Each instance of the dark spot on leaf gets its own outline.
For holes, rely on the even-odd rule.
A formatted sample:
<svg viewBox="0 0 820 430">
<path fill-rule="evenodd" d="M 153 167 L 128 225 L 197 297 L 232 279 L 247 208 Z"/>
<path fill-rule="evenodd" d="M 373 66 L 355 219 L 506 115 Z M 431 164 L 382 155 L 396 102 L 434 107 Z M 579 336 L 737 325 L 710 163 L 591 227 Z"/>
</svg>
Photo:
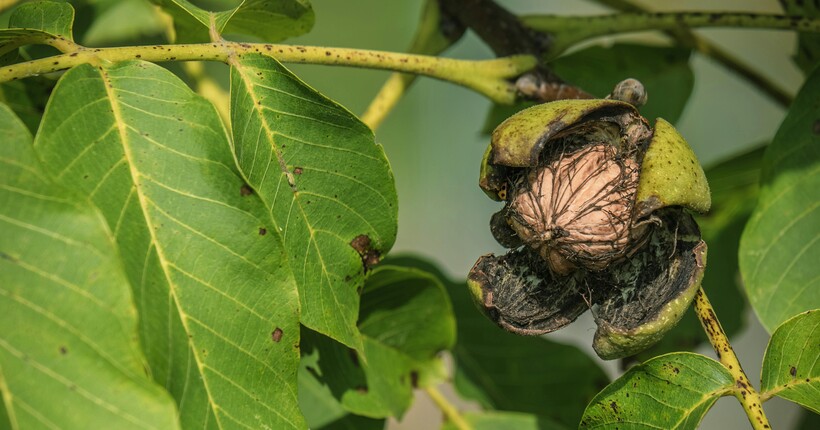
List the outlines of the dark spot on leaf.
<svg viewBox="0 0 820 430">
<path fill-rule="evenodd" d="M 618 412 L 618 410 L 617 403 L 613 401 L 613 402 L 610 403 L 610 406 L 615 414 L 619 413 Z"/>
<path fill-rule="evenodd" d="M 295 167 L 293 173 L 296 175 L 301 175 L 303 173 L 303 169 L 300 167 Z"/>
<path fill-rule="evenodd" d="M 358 393 L 365 394 L 369 391 L 368 390 L 367 386 L 359 386 L 355 388 Z"/>
<path fill-rule="evenodd" d="M 353 349 L 348 349 L 348 351 L 350 358 L 352 362 L 356 367 L 360 367 L 360 364 L 357 352 Z"/>
<path fill-rule="evenodd" d="M 680 369 L 677 367 L 676 366 L 673 370 L 673 371 L 675 374 L 679 374 L 680 373 Z"/>
<path fill-rule="evenodd" d="M 413 389 L 418 388 L 418 383 L 419 375 L 417 371 L 414 370 L 410 372 L 411 387 L 415 388 Z"/>
<path fill-rule="evenodd" d="M 792 366 L 791 368 L 790 366 L 790 370 L 789 372 L 792 377 L 795 377 L 796 375 L 797 370 L 796 367 Z"/>
<path fill-rule="evenodd" d="M 267 232 L 267 229 L 265 228 L 259 228 L 259 234 L 260 236 L 264 236 Z"/>
<path fill-rule="evenodd" d="M 372 245 L 369 236 L 365 235 L 359 235 L 350 242 L 351 247 L 358 252 L 361 257 L 365 272 L 378 263 L 380 259 L 380 253 L 376 250 L 372 249 Z"/>
<path fill-rule="evenodd" d="M 279 343 L 283 335 L 283 331 L 279 328 L 278 327 L 271 333 L 271 337 L 273 341 Z"/>
<path fill-rule="evenodd" d="M 15 258 L 3 252 L 0 252 L 0 259 L 6 260 L 12 262 L 12 263 L 16 263 L 17 261 Z"/>
<path fill-rule="evenodd" d="M 247 196 L 253 194 L 253 191 L 251 187 L 247 184 L 243 184 L 240 189 L 240 195 L 243 196 Z"/>
<path fill-rule="evenodd" d="M 68 351 L 68 349 L 64 346 L 60 346 L 59 351 L 61 355 L 66 355 Z"/>
</svg>

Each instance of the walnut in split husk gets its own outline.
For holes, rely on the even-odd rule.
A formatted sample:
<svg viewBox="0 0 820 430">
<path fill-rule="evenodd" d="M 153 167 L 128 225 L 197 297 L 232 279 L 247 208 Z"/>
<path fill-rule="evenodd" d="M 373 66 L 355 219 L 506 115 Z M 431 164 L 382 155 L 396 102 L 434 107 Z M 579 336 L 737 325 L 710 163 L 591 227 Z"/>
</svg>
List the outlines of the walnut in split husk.
<svg viewBox="0 0 820 430">
<path fill-rule="evenodd" d="M 694 297 L 705 268 L 706 246 L 689 211 L 706 212 L 711 204 L 704 173 L 685 141 L 670 124 L 660 118 L 652 129 L 632 104 L 616 100 L 593 100 L 564 100 L 535 106 L 514 115 L 496 128 L 482 164 L 480 186 L 490 197 L 506 204 L 491 220 L 491 232 L 497 241 L 512 251 L 503 256 L 487 255 L 480 258 L 471 271 L 467 281 L 477 303 L 493 321 L 511 332 L 534 335 L 548 333 L 568 324 L 590 308 L 598 326 L 593 345 L 600 357 L 610 359 L 632 355 L 652 345 L 678 322 Z"/>
</svg>

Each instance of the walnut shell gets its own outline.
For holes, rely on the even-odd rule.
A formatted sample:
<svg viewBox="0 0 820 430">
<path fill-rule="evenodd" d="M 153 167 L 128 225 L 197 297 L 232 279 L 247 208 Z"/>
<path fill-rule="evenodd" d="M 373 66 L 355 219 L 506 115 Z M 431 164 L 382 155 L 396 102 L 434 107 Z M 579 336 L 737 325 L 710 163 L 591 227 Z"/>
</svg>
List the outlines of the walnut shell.
<svg viewBox="0 0 820 430">
<path fill-rule="evenodd" d="M 623 256 L 628 250 L 634 198 L 638 183 L 638 163 L 629 157 L 618 161 L 616 149 L 611 145 L 599 144 L 585 147 L 573 153 L 559 156 L 555 161 L 531 171 L 522 187 L 517 190 L 510 203 L 510 224 L 525 244 L 539 251 L 555 273 L 568 274 L 578 266 L 597 271 Z"/>
</svg>

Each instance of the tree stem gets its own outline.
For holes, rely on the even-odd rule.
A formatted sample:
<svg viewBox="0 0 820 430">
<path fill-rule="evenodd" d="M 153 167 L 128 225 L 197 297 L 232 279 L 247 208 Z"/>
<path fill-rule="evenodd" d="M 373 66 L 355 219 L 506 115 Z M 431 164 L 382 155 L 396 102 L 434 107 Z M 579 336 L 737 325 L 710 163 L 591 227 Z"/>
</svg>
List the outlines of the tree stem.
<svg viewBox="0 0 820 430">
<path fill-rule="evenodd" d="M 700 37 L 685 27 L 664 32 L 680 45 L 694 49 L 703 55 L 710 58 L 726 68 L 736 73 L 784 107 L 790 106 L 793 99 L 792 95 L 787 92 L 774 82 L 752 67 L 739 59 L 726 50 L 713 43 L 707 39 Z M 598 3 L 618 11 L 644 13 L 649 11 L 641 6 L 633 3 L 628 0 L 594 0 Z"/>
<path fill-rule="evenodd" d="M 426 392 L 436 405 L 443 413 L 446 419 L 450 421 L 454 426 L 460 430 L 472 430 L 472 427 L 459 412 L 452 403 L 449 402 L 435 386 L 429 386 L 424 389 Z"/>
<path fill-rule="evenodd" d="M 717 318 L 713 308 L 702 288 L 698 289 L 695 299 L 695 311 L 719 360 L 735 379 L 734 395 L 740 402 L 754 430 L 763 430 L 771 428 L 762 407 L 761 398 L 743 370 L 735 353 Z"/>
<path fill-rule="evenodd" d="M 380 51 L 325 47 L 225 42 L 212 43 L 123 47 L 109 48 L 82 48 L 70 53 L 26 62 L 0 68 L 0 82 L 2 82 L 64 70 L 80 64 L 102 61 L 116 62 L 136 59 L 154 62 L 177 61 L 216 61 L 227 62 L 229 58 L 254 53 L 268 55 L 283 62 L 346 66 L 397 71 L 433 77 L 469 88 L 484 95 L 497 103 L 512 104 L 517 96 L 514 85 L 508 81 L 535 67 L 537 59 L 528 55 L 520 55 L 481 61 L 458 60 L 431 56 L 406 54 Z"/>
<path fill-rule="evenodd" d="M 805 32 L 820 32 L 820 19 L 811 19 L 781 15 L 723 12 L 708 13 L 704 12 L 644 13 L 636 12 L 594 16 L 571 16 L 537 15 L 522 17 L 522 22 L 536 30 L 553 34 L 555 38 L 548 57 L 553 58 L 577 43 L 596 37 L 650 30 L 675 30 L 684 27 L 692 28 L 703 27 L 725 27 L 791 30 Z"/>
</svg>

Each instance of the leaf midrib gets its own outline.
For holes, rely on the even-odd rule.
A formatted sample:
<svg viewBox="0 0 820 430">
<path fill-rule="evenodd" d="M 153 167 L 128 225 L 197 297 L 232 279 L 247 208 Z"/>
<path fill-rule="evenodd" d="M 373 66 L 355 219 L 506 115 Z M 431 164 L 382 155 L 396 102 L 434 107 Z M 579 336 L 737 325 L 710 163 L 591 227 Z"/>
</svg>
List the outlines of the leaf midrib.
<svg viewBox="0 0 820 430">
<path fill-rule="evenodd" d="M 120 106 L 116 101 L 112 82 L 107 72 L 103 67 L 98 67 L 115 122 L 115 126 L 119 135 L 123 150 L 124 157 L 127 161 L 130 175 L 151 240 L 151 245 L 156 251 L 159 262 L 168 285 L 169 291 L 180 318 L 181 323 L 187 335 L 191 340 L 191 331 L 185 318 L 186 314 L 181 307 L 178 298 L 178 293 L 171 278 L 167 260 L 157 239 L 152 221 L 148 211 L 149 200 L 143 193 L 139 179 L 141 175 L 135 168 L 134 157 L 131 150 L 125 124 Z M 208 400 L 208 406 L 213 412 L 218 428 L 224 428 L 217 413 L 217 404 L 212 396 L 208 381 L 204 373 L 202 360 L 198 353 L 197 348 L 192 348 L 189 340 L 188 347 L 192 351 Z"/>
<path fill-rule="evenodd" d="M 254 111 L 258 116 L 263 127 L 268 141 L 271 146 L 271 150 L 276 157 L 281 171 L 285 176 L 289 185 L 293 192 L 292 204 L 298 207 L 310 235 L 310 243 L 315 250 L 322 267 L 322 275 L 326 281 L 328 286 L 332 285 L 324 258 L 315 237 L 316 232 L 307 215 L 301 202 L 295 185 L 293 176 L 287 168 L 287 164 L 278 150 L 274 137 L 277 133 L 273 131 L 262 111 L 261 101 L 254 89 L 254 83 L 248 79 L 243 70 L 244 65 L 233 55 L 229 60 L 229 64 L 236 69 L 251 100 Z M 353 339 L 356 345 L 349 345 L 358 350 L 363 350 L 362 337 L 353 331 Z M 351 327 L 355 327 L 355 322 L 351 322 L 346 313 L 342 312 L 341 316 L 346 325 L 346 332 Z M 272 214 L 272 202 L 269 211 L 269 217 L 276 228 L 278 234 L 281 230 Z M 338 307 L 342 308 L 334 288 L 330 288 L 331 294 Z M 320 299 L 324 304 L 323 294 L 319 294 Z M 305 265 L 307 260 L 307 252 L 305 258 Z M 291 258 L 289 254 L 286 258 Z"/>
</svg>

